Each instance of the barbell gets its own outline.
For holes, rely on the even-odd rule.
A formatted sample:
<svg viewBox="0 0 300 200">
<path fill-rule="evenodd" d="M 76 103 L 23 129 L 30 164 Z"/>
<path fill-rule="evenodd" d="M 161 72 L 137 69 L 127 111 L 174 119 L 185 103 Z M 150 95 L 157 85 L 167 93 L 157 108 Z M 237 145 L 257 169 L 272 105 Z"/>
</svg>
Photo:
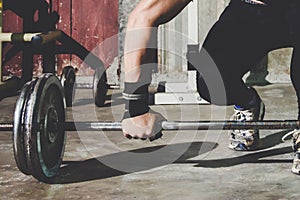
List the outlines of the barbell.
<svg viewBox="0 0 300 200">
<path fill-rule="evenodd" d="M 49 182 L 57 173 L 62 162 L 64 152 L 66 136 L 66 131 L 92 131 L 96 130 L 109 131 L 122 131 L 122 126 L 121 122 L 73 122 L 65 120 L 65 110 L 64 91 L 61 83 L 55 75 L 51 74 L 43 74 L 42 76 L 25 84 L 17 101 L 14 116 L 14 122 L 0 123 L 0 131 L 13 131 L 13 145 L 15 161 L 20 171 L 28 175 L 32 175 L 40 181 Z M 242 122 L 236 121 L 162 121 L 160 125 L 162 130 L 220 130 L 243 129 L 295 129 L 300 127 L 300 122 L 296 120 L 270 120 L 268 121 L 246 121 Z"/>
<path fill-rule="evenodd" d="M 247 129 L 298 129 L 300 126 L 300 121 L 294 120 L 265 120 L 263 121 L 209 121 L 162 121 L 160 125 L 162 130 L 166 131 L 187 130 L 224 130 Z M 61 127 L 65 131 L 122 131 L 122 123 L 120 122 L 107 121 L 107 122 L 72 122 L 69 121 L 65 122 L 54 122 L 47 126 L 57 127 Z M 13 131 L 14 126 L 12 122 L 2 122 L 0 125 L 0 131 Z M 36 130 L 39 131 L 45 125 L 41 124 Z"/>
</svg>

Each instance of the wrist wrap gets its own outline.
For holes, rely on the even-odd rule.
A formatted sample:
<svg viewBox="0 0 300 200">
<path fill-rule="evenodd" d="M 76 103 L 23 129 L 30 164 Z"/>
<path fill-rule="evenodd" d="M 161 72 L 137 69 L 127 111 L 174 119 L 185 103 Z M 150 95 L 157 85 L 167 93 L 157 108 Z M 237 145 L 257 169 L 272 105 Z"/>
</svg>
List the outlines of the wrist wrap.
<svg viewBox="0 0 300 200">
<path fill-rule="evenodd" d="M 141 115 L 147 113 L 149 110 L 148 102 L 148 98 L 149 94 L 148 89 L 149 84 L 141 83 L 140 82 L 136 83 L 131 83 L 125 82 L 125 86 L 124 91 L 122 95 L 124 100 L 125 100 L 125 107 L 126 113 L 124 117 L 133 117 Z"/>
</svg>

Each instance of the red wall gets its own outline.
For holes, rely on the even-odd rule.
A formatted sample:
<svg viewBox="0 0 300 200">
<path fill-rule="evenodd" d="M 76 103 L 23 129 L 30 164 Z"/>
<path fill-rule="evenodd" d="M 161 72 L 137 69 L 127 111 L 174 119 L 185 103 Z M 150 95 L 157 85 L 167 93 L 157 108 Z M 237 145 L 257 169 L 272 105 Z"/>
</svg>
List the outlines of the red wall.
<svg viewBox="0 0 300 200">
<path fill-rule="evenodd" d="M 90 51 L 92 51 L 96 48 L 99 48 L 94 52 L 104 62 L 106 66 L 109 66 L 113 60 L 118 54 L 118 43 L 117 39 L 109 40 L 111 42 L 103 48 L 101 44 L 110 38 L 118 34 L 118 0 L 52 0 L 52 9 L 58 12 L 60 16 L 60 19 L 57 28 L 65 32 Z M 62 66 L 71 65 L 79 68 L 79 75 L 90 75 L 94 72 L 87 66 L 81 65 L 82 61 L 75 56 L 63 55 L 57 55 L 58 72 L 60 72 Z M 22 32 L 22 19 L 21 19 L 13 13 L 5 10 L 3 18 L 3 25 L 4 29 L 3 32 Z M 21 59 L 21 55 L 18 55 L 3 67 L 3 75 L 7 75 L 11 73 L 18 75 L 20 74 Z M 35 73 L 41 73 L 41 57 L 36 56 L 35 61 Z M 4 55 L 9 47 L 10 48 L 7 44 L 2 55 Z"/>
</svg>

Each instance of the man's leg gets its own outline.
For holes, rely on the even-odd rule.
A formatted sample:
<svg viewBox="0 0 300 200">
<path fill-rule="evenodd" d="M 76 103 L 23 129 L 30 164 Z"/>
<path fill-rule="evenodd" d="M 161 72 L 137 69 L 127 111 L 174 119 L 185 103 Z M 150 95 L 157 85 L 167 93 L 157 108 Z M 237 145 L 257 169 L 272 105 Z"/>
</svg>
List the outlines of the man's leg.
<svg viewBox="0 0 300 200">
<path fill-rule="evenodd" d="M 279 43 L 278 39 L 282 40 L 282 38 L 276 38 L 272 32 L 272 27 L 276 27 L 275 20 L 269 15 L 271 10 L 267 7 L 263 7 L 255 5 L 246 5 L 246 3 L 241 1 L 236 1 L 231 3 L 222 15 L 220 19 L 214 26 L 209 33 L 203 46 L 214 61 L 222 77 L 226 96 L 222 99 L 215 99 L 211 94 L 211 90 L 215 89 L 207 85 L 205 79 L 207 75 L 202 73 L 203 68 L 207 68 L 207 66 L 199 67 L 198 82 L 198 89 L 201 96 L 212 103 L 222 105 L 235 105 L 235 112 L 233 116 L 233 120 L 244 121 L 253 121 L 262 120 L 264 115 L 264 105 L 256 91 L 252 88 L 246 86 L 242 79 L 243 75 L 253 66 L 271 49 L 276 47 Z M 231 132 L 229 148 L 236 150 L 246 150 L 255 149 L 259 143 L 259 137 L 258 130 L 235 130 Z M 218 89 L 218 84 L 215 88 Z"/>
<path fill-rule="evenodd" d="M 123 132 L 126 137 L 131 138 L 143 138 L 143 139 L 155 136 L 156 132 L 155 128 L 157 121 L 164 119 L 159 113 L 150 113 L 148 106 L 148 87 L 151 81 L 151 78 L 153 66 L 156 66 L 157 60 L 157 30 L 158 26 L 169 21 L 175 17 L 192 0 L 142 0 L 132 12 L 129 17 L 125 41 L 125 51 L 124 55 L 125 73 L 125 86 L 123 96 L 126 101 L 126 110 L 128 111 L 122 123 Z"/>
</svg>

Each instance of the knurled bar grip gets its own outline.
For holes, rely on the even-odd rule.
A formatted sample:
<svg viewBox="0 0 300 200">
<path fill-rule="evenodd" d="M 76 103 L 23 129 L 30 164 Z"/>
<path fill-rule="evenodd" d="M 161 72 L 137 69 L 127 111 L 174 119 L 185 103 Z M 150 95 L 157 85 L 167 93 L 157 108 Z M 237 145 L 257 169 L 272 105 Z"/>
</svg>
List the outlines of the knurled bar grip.
<svg viewBox="0 0 300 200">
<path fill-rule="evenodd" d="M 237 121 L 172 121 L 163 121 L 161 124 L 162 130 L 223 130 L 246 129 L 298 129 L 300 126 L 300 121 L 294 120 L 267 120 L 261 121 L 256 122 L 252 121 L 241 122 Z M 91 131 L 95 130 L 110 131 L 122 131 L 122 126 L 121 122 L 64 122 L 59 124 L 59 127 L 63 127 L 64 130 L 69 131 Z M 13 124 L 9 122 L 10 123 L 0 123 L 0 131 L 13 131 Z"/>
</svg>

